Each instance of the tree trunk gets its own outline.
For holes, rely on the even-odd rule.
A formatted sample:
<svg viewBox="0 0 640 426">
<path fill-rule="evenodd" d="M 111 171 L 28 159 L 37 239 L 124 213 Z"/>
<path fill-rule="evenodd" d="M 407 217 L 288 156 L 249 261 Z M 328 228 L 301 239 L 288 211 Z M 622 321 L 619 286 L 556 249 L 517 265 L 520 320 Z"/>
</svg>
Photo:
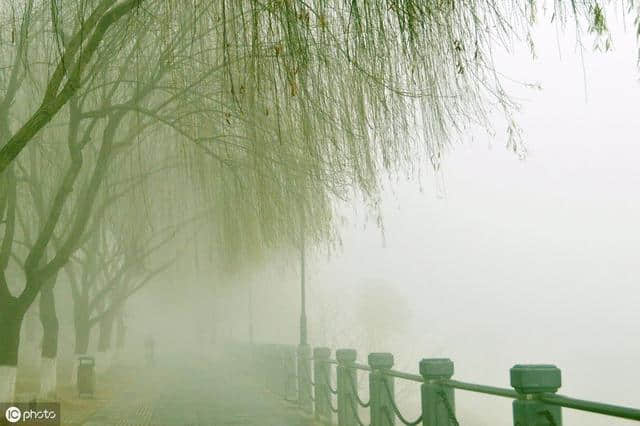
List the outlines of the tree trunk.
<svg viewBox="0 0 640 426">
<path fill-rule="evenodd" d="M 88 311 L 88 302 L 83 298 L 79 298 L 83 300 L 74 301 L 74 320 L 75 342 L 74 352 L 77 358 L 79 356 L 86 355 L 88 351 L 90 340 L 91 328 Z M 74 362 L 72 370 L 71 383 L 74 384 L 77 382 L 77 372 L 78 362 L 76 358 Z"/>
<path fill-rule="evenodd" d="M 0 402 L 10 402 L 15 400 L 15 386 L 20 338 L 20 333 L 24 312 L 19 305 L 16 298 L 11 296 L 0 300 Z"/>
<path fill-rule="evenodd" d="M 88 351 L 90 338 L 90 334 L 91 328 L 87 317 L 86 321 L 81 320 L 75 321 L 75 355 L 86 355 Z"/>
<path fill-rule="evenodd" d="M 97 351 L 97 355 L 96 370 L 100 372 L 108 370 L 111 362 L 109 354 L 111 347 L 112 334 L 115 317 L 113 313 L 109 313 L 100 320 L 99 329 L 99 337 Z"/>
<path fill-rule="evenodd" d="M 56 367 L 57 363 L 58 343 L 59 325 L 55 305 L 55 299 L 53 290 L 55 283 L 55 277 L 42 288 L 40 296 L 40 319 L 43 329 L 40 378 L 40 396 L 43 398 L 55 398 L 56 394 L 57 378 L 57 371 Z"/>
<path fill-rule="evenodd" d="M 20 351 L 22 360 L 32 365 L 36 365 L 40 358 L 41 329 L 38 310 L 33 304 L 25 313 L 23 320 L 21 335 L 21 346 Z"/>
<path fill-rule="evenodd" d="M 106 314 L 100 321 L 99 330 L 98 352 L 105 352 L 111 349 L 111 345 L 113 326 L 115 318 L 114 313 Z"/>
</svg>

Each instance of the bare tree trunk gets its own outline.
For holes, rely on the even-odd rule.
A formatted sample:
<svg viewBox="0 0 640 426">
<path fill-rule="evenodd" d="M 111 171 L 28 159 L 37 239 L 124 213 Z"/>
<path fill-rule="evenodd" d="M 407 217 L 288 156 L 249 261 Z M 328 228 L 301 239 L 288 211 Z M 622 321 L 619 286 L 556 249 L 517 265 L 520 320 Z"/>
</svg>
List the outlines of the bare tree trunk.
<svg viewBox="0 0 640 426">
<path fill-rule="evenodd" d="M 88 351 L 90 341 L 91 327 L 88 310 L 88 298 L 81 297 L 80 300 L 74 301 L 74 320 L 75 342 L 74 352 L 77 358 L 79 356 L 86 355 Z M 71 383 L 74 384 L 77 382 L 77 369 L 78 363 L 76 358 L 72 370 Z"/>
<path fill-rule="evenodd" d="M 84 355 L 88 353 L 90 337 L 91 328 L 89 322 L 88 317 L 84 318 L 80 318 L 76 317 L 75 322 L 75 355 Z"/>
<path fill-rule="evenodd" d="M 24 311 L 17 301 L 15 297 L 10 296 L 0 298 L 0 341 L 2 344 L 0 346 L 0 401 L 9 402 L 15 400 L 15 387 L 18 359 L 18 353 L 20 341 L 20 332 L 22 323 L 24 316 Z"/>
<path fill-rule="evenodd" d="M 40 296 L 40 318 L 43 330 L 40 377 L 40 394 L 41 398 L 56 398 L 57 376 L 57 363 L 58 345 L 59 323 L 56 312 L 54 292 L 55 276 L 48 283 L 43 286 Z"/>
<path fill-rule="evenodd" d="M 99 327 L 99 336 L 97 350 L 97 359 L 100 361 L 96 363 L 96 369 L 101 372 L 108 370 L 111 364 L 110 354 L 113 331 L 113 327 L 115 316 L 113 313 L 109 313 L 100 320 Z"/>
</svg>

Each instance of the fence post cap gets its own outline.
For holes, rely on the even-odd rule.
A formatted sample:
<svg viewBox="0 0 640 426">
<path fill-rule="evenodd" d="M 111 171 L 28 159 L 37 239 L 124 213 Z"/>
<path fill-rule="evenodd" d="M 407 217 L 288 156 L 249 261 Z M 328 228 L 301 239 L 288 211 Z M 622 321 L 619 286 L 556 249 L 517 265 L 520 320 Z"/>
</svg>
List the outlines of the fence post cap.
<svg viewBox="0 0 640 426">
<path fill-rule="evenodd" d="M 391 369 L 394 364 L 394 356 L 390 353 L 370 353 L 368 356 L 368 362 L 369 366 L 373 369 Z"/>
<path fill-rule="evenodd" d="M 541 364 L 537 365 L 516 365 L 510 369 L 510 382 L 512 387 L 518 392 L 524 394 L 528 394 L 550 392 L 555 393 L 561 386 L 561 370 L 554 365 L 548 365 Z"/>
<path fill-rule="evenodd" d="M 432 358 L 428 359 L 422 359 L 419 364 L 419 370 L 421 375 L 426 379 L 447 379 L 452 377 L 454 373 L 454 366 L 453 361 L 447 358 Z"/>
<path fill-rule="evenodd" d="M 357 354 L 356 350 L 352 349 L 339 349 L 337 350 L 336 351 L 336 358 L 338 362 L 342 364 L 347 363 L 352 363 L 356 362 Z"/>
<path fill-rule="evenodd" d="M 330 356 L 331 351 L 330 348 L 324 347 L 317 347 L 313 349 L 313 357 L 316 359 L 328 359 Z"/>
</svg>

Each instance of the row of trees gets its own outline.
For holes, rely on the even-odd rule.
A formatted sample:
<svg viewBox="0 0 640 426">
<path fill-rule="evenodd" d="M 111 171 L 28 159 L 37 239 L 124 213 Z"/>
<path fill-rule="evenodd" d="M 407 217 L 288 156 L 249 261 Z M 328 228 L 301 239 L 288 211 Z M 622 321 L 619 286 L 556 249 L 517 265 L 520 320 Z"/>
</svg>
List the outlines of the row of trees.
<svg viewBox="0 0 640 426">
<path fill-rule="evenodd" d="M 268 247 L 298 245 L 302 233 L 307 241 L 335 241 L 333 200 L 362 196 L 375 210 L 381 173 L 415 171 L 426 156 L 435 166 L 452 137 L 471 125 L 487 126 L 487 110 L 497 105 L 511 122 L 512 105 L 504 94 L 492 61 L 492 49 L 517 37 L 528 38 L 536 3 L 527 0 L 508 2 L 489 0 L 385 1 L 195 0 L 0 0 L 0 371 L 0 400 L 12 400 L 23 317 L 38 298 L 43 332 L 43 392 L 54 390 L 58 328 L 54 287 L 64 279 L 72 291 L 77 353 L 85 353 L 90 331 L 98 326 L 104 348 L 126 299 L 168 267 L 174 259 L 161 250 L 179 231 L 194 230 L 209 236 L 209 247 L 221 266 L 238 268 L 264 257 Z M 603 12 L 596 1 L 560 2 L 553 4 L 556 16 L 588 17 L 593 31 L 605 32 Z"/>
</svg>

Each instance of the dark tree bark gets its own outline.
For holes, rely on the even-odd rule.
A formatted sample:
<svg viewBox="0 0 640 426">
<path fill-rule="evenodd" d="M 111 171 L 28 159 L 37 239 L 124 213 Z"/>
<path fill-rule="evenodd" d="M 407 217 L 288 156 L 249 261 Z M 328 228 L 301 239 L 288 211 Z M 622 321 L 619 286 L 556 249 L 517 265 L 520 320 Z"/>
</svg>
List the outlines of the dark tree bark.
<svg viewBox="0 0 640 426">
<path fill-rule="evenodd" d="M 20 341 L 20 332 L 25 311 L 14 296 L 0 298 L 0 366 L 16 367 L 18 363 L 18 353 Z"/>
</svg>

